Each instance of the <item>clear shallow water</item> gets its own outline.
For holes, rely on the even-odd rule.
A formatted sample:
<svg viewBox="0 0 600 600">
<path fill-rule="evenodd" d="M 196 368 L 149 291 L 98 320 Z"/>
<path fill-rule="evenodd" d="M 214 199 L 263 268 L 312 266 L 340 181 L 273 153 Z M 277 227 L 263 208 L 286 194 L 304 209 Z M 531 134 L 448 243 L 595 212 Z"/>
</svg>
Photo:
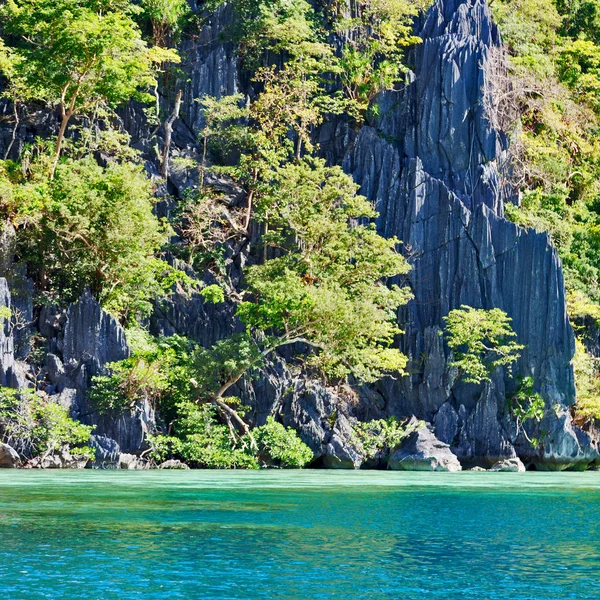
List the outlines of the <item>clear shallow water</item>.
<svg viewBox="0 0 600 600">
<path fill-rule="evenodd" d="M 244 472 L 48 472 L 0 471 L 0 597 L 4 600 L 46 598 L 124 599 L 185 598 L 348 598 L 533 599 L 600 598 L 600 473 L 524 474 L 467 473 L 449 474 L 373 472 L 282 471 Z"/>
</svg>

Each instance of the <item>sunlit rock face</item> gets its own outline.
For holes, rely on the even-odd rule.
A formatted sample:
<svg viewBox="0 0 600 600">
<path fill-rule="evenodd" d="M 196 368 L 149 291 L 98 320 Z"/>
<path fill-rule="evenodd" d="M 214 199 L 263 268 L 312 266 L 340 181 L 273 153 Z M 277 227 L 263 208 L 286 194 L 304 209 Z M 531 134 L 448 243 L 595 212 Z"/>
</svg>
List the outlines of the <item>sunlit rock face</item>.
<svg viewBox="0 0 600 600">
<path fill-rule="evenodd" d="M 398 342 L 410 359 L 410 376 L 363 389 L 349 403 L 347 395 L 308 380 L 277 356 L 260 377 L 244 379 L 234 391 L 250 409 L 247 416 L 259 426 L 273 413 L 299 433 L 323 466 L 354 468 L 367 464 L 352 443 L 351 420 L 415 415 L 431 424 L 436 440 L 448 446 L 464 465 L 492 466 L 497 461 L 519 457 L 528 466 L 557 469 L 587 465 L 598 457 L 594 440 L 573 425 L 568 409 L 576 400 L 571 362 L 575 342 L 567 317 L 561 264 L 546 234 L 518 228 L 504 218 L 504 203 L 515 201 L 505 183 L 507 179 L 507 136 L 494 128 L 483 97 L 491 51 L 501 47 L 499 34 L 484 0 L 437 0 L 415 27 L 423 41 L 410 52 L 407 85 L 378 97 L 378 117 L 357 131 L 344 119 L 332 119 L 315 133 L 321 151 L 330 163 L 342 163 L 380 213 L 378 225 L 383 234 L 403 240 L 402 248 L 413 267 L 407 281 L 415 297 L 398 315 L 405 333 Z M 75 416 L 98 426 L 94 434 L 104 439 L 109 463 L 120 452 L 135 453 L 144 449 L 144 436 L 155 428 L 154 414 L 147 402 L 117 417 L 100 415 L 88 403 L 86 392 L 91 376 L 102 371 L 106 363 L 130 354 L 122 329 L 87 295 L 67 310 L 46 306 L 34 323 L 31 293 L 17 293 L 10 247 L 1 234 L 0 242 L 0 301 L 0 305 L 17 306 L 37 330 L 47 339 L 49 392 Z M 526 431 L 543 442 L 535 450 L 509 417 L 506 398 L 515 387 L 514 378 L 500 371 L 483 387 L 459 382 L 441 332 L 444 315 L 462 305 L 506 310 L 525 349 L 513 374 L 532 377 L 548 408 L 544 422 Z M 198 37 L 181 43 L 183 104 L 174 128 L 172 152 L 175 159 L 165 192 L 179 198 L 198 182 L 198 169 L 189 166 L 200 158 L 198 138 L 203 126 L 198 97 L 253 92 L 239 75 L 236 49 L 223 35 L 236 18 L 232 8 L 225 3 L 210 17 Z M 206 305 L 200 294 L 177 293 L 157 305 L 148 325 L 155 335 L 182 334 L 208 346 L 240 329 L 231 305 Z M 6 324 L 0 332 L 0 384 L 18 387 L 28 385 L 18 337 Z M 55 118 L 47 110 L 24 115 L 9 156 L 16 158 L 26 143 L 55 133 Z M 145 153 L 149 172 L 156 172 L 149 144 L 153 131 L 134 103 L 123 110 L 123 124 L 132 136 L 132 144 Z M 223 194 L 244 203 L 244 191 L 221 179 L 216 185 Z M 232 264 L 232 281 L 239 282 L 250 256 L 242 251 Z M 13 130 L 0 122 L 0 155 L 8 149 Z M 171 199 L 159 204 L 159 210 L 169 213 Z M 0 101 L 0 115 L 6 115 L 11 105 Z"/>
<path fill-rule="evenodd" d="M 573 429 L 566 408 L 575 402 L 573 370 L 574 338 L 566 310 L 564 283 L 560 261 L 546 234 L 520 229 L 503 217 L 504 202 L 515 201 L 502 185 L 508 144 L 504 135 L 492 128 L 483 95 L 488 55 L 502 43 L 486 2 L 480 0 L 438 0 L 416 28 L 423 41 L 411 52 L 412 80 L 404 89 L 382 95 L 378 120 L 363 127 L 343 163 L 380 212 L 379 229 L 387 236 L 397 235 L 413 268 L 407 280 L 415 296 L 399 317 L 406 331 L 399 343 L 412 361 L 412 376 L 395 381 L 383 381 L 378 387 L 391 414 L 413 414 L 434 422 L 438 434 L 464 462 L 489 464 L 505 457 L 520 456 L 527 462 L 552 468 L 593 460 L 596 454 L 585 437 Z M 460 384 L 450 366 L 449 352 L 440 334 L 445 314 L 463 304 L 487 309 L 497 307 L 509 313 L 520 342 L 527 345 L 513 373 L 533 377 L 550 410 L 544 422 L 531 434 L 542 435 L 543 446 L 534 451 L 522 434 L 518 435 L 507 414 L 506 395 L 514 389 L 514 380 L 504 372 L 496 373 L 486 386 Z"/>
</svg>

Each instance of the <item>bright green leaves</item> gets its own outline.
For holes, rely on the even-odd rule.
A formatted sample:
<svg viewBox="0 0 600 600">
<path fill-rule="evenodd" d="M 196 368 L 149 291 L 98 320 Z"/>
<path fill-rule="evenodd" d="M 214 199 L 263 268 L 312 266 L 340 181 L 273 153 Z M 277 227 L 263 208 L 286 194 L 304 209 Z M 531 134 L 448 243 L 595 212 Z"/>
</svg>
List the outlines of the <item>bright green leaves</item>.
<svg viewBox="0 0 600 600">
<path fill-rule="evenodd" d="M 344 35 L 345 41 L 337 66 L 337 72 L 346 95 L 350 101 L 348 107 L 349 112 L 360 121 L 372 101 L 379 92 L 392 88 L 406 70 L 403 61 L 403 49 L 422 40 L 413 35 L 412 27 L 414 18 L 431 3 L 427 0 L 364 0 L 355 3 L 354 12 L 356 16 L 348 17 L 343 9 L 339 6 L 334 9 L 330 7 L 329 11 L 335 10 L 338 15 L 336 29 Z"/>
<path fill-rule="evenodd" d="M 179 407 L 179 416 L 175 424 L 174 435 L 170 436 L 159 435 L 148 437 L 152 450 L 150 457 L 156 461 L 161 462 L 171 457 L 179 458 L 197 468 L 211 468 L 215 469 L 232 468 L 259 468 L 257 458 L 245 447 L 236 447 L 230 435 L 230 431 L 226 425 L 219 423 L 215 406 L 206 404 L 199 406 L 191 402 L 184 402 Z"/>
<path fill-rule="evenodd" d="M 458 369 L 465 382 L 478 384 L 490 380 L 491 373 L 498 367 L 505 366 L 510 373 L 511 365 L 520 357 L 520 351 L 525 347 L 513 340 L 516 336 L 510 324 L 511 320 L 506 313 L 497 308 L 489 310 L 477 309 L 466 306 L 451 311 L 445 319 L 445 332 L 449 348 L 454 352 L 454 360 L 452 365 Z"/>
<path fill-rule="evenodd" d="M 19 90 L 26 90 L 26 97 L 60 107 L 61 124 L 57 138 L 50 178 L 54 175 L 61 152 L 67 126 L 74 115 L 89 114 L 99 110 L 111 109 L 133 97 L 145 103 L 154 100 L 147 90 L 155 86 L 157 65 L 179 61 L 176 51 L 158 47 L 150 49 L 142 38 L 141 33 L 132 17 L 135 7 L 129 3 L 96 2 L 91 0 L 8 0 L 0 9 L 0 17 L 3 21 L 2 28 L 15 42 L 11 48 L 10 65 L 6 59 L 7 53 L 0 50 L 2 64 L 15 98 L 22 96 Z"/>
<path fill-rule="evenodd" d="M 113 162 L 103 169 L 91 157 L 76 161 L 67 161 L 58 167 L 54 181 L 33 173 L 26 179 L 13 180 L 8 201 L 13 220 L 19 225 L 19 252 L 29 265 L 31 275 L 36 274 L 41 290 L 53 301 L 62 303 L 76 300 L 87 286 L 95 292 L 105 308 L 126 322 L 148 313 L 153 298 L 164 294 L 173 282 L 169 275 L 172 269 L 168 264 L 155 258 L 155 254 L 166 240 L 168 231 L 152 213 L 154 200 L 150 183 L 139 165 Z"/>
<path fill-rule="evenodd" d="M 372 420 L 367 422 L 357 422 L 352 425 L 352 438 L 363 456 L 369 459 L 375 459 L 381 456 L 385 456 L 398 447 L 408 436 L 419 428 L 423 426 L 423 422 L 418 422 L 410 425 L 400 422 L 394 416 L 387 419 Z"/>
<path fill-rule="evenodd" d="M 299 468 L 303 467 L 313 459 L 313 453 L 308 446 L 301 441 L 294 430 L 279 423 L 272 417 L 268 417 L 265 425 L 255 428 L 254 432 L 261 456 L 263 460 L 273 466 L 277 466 L 287 468 Z"/>
<path fill-rule="evenodd" d="M 585 422 L 591 420 L 600 421 L 600 378 L 598 374 L 599 368 L 599 359 L 588 354 L 582 341 L 578 339 L 576 341 L 576 350 L 573 362 L 575 381 L 577 392 L 577 403 L 575 409 L 575 417 L 580 422 Z"/>
<path fill-rule="evenodd" d="M 190 9 L 187 0 L 142 0 L 142 7 L 144 14 L 150 21 L 152 29 L 152 40 L 154 45 L 163 48 L 170 47 L 179 35 L 186 17 L 190 13 Z"/>
<path fill-rule="evenodd" d="M 71 419 L 66 408 L 49 400 L 46 396 L 37 394 L 30 390 L 16 390 L 8 388 L 0 388 L 0 439 L 15 447 L 20 454 L 28 458 L 53 452 L 66 448 L 71 450 L 78 449 L 79 453 L 92 458 L 94 452 L 86 446 L 94 427 L 84 425 Z"/>
<path fill-rule="evenodd" d="M 306 159 L 297 164 L 289 164 L 276 171 L 277 183 L 257 208 L 258 218 L 270 224 L 264 243 L 277 249 L 283 255 L 248 269 L 246 279 L 251 298 L 240 305 L 238 315 L 250 329 L 268 333 L 267 348 L 302 340 L 316 349 L 306 363 L 328 377 L 339 380 L 350 374 L 363 381 L 373 381 L 384 374 L 402 374 L 407 359 L 396 349 L 390 347 L 399 332 L 396 309 L 410 299 L 410 294 L 397 286 L 386 286 L 384 280 L 406 274 L 410 267 L 397 249 L 398 239 L 383 239 L 366 220 L 376 216 L 372 205 L 357 193 L 357 186 L 338 168 L 327 168 L 324 162 L 316 159 Z"/>
<path fill-rule="evenodd" d="M 138 90 L 154 84 L 151 57 L 137 27 L 128 12 L 80 0 L 10 0 L 1 8 L 5 31 L 20 39 L 13 52 L 22 59 L 18 75 L 26 81 L 29 89 L 34 91 L 37 98 L 52 103 L 62 102 L 80 110 L 90 109 L 96 102 L 103 101 L 115 106 L 137 94 Z"/>
<path fill-rule="evenodd" d="M 600 189 L 600 146 L 598 134 L 600 127 L 600 55 L 598 51 L 598 3 L 594 0 L 575 2 L 544 0 L 522 0 L 507 2 L 499 0 L 490 5 L 509 51 L 509 72 L 508 87 L 499 86 L 497 96 L 502 112 L 513 114 L 518 121 L 506 127 L 512 135 L 513 173 L 522 194 L 521 209 L 509 208 L 507 215 L 516 223 L 549 232 L 563 262 L 569 298 L 585 296 L 595 302 L 600 298 L 600 268 L 598 239 L 594 232 L 600 222 L 598 200 Z M 493 78 L 499 74 L 488 68 L 488 76 Z"/>
<path fill-rule="evenodd" d="M 287 468 L 301 468 L 313 459 L 313 453 L 298 437 L 295 431 L 276 422 L 272 417 L 268 417 L 266 424 L 253 430 L 259 449 L 259 456 L 253 452 L 247 439 L 233 439 L 227 426 L 219 423 L 215 406 L 208 404 L 199 406 L 187 401 L 179 406 L 179 417 L 175 423 L 173 436 L 151 436 L 149 440 L 152 447 L 151 458 L 159 462 L 171 457 L 181 458 L 187 463 L 200 468 L 238 468 L 255 469 L 259 467 L 259 460 L 264 464 Z"/>
<path fill-rule="evenodd" d="M 600 115 L 600 46 L 590 41 L 579 39 L 561 49 L 557 62 L 559 75 L 562 81 L 572 89 L 578 99 L 592 108 Z"/>
<path fill-rule="evenodd" d="M 215 304 L 221 303 L 225 301 L 225 297 L 223 289 L 219 286 L 215 284 L 206 287 L 202 289 L 200 293 L 206 301 Z"/>
<path fill-rule="evenodd" d="M 534 381 L 532 377 L 520 378 L 517 388 L 512 396 L 508 399 L 508 405 L 517 427 L 517 436 L 521 429 L 525 437 L 535 448 L 540 444 L 541 439 L 529 436 L 524 426 L 527 422 L 532 421 L 539 423 L 544 417 L 546 412 L 546 403 L 539 393 L 534 392 Z"/>
</svg>

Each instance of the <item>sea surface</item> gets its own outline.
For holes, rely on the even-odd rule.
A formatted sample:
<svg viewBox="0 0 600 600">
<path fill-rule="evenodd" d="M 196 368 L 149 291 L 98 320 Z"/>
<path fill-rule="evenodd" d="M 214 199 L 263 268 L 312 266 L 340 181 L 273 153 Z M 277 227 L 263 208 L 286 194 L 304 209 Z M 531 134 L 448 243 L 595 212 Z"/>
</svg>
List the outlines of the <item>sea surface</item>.
<svg viewBox="0 0 600 600">
<path fill-rule="evenodd" d="M 119 599 L 331 598 L 458 599 L 537 599 L 600 598 L 600 473 L 453 473 L 290 471 L 225 471 L 151 472 L 85 471 L 45 472 L 0 470 L 0 596 L 1 600 L 46 598 Z"/>
</svg>

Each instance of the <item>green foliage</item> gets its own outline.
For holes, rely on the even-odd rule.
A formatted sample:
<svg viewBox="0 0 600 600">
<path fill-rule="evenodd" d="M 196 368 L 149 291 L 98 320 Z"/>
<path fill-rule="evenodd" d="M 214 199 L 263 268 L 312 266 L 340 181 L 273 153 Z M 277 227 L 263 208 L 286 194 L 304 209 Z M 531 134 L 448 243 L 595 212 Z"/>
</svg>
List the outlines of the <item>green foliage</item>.
<svg viewBox="0 0 600 600">
<path fill-rule="evenodd" d="M 80 0 L 9 0 L 2 6 L 0 14 L 4 18 L 3 29 L 17 39 L 13 52 L 23 60 L 19 62 L 19 75 L 39 99 L 54 103 L 61 101 L 84 111 L 100 100 L 116 105 L 135 95 L 139 88 L 152 86 L 153 82 L 151 57 L 131 16 L 134 6 L 128 3 L 88 2 Z"/>
<path fill-rule="evenodd" d="M 540 394 L 534 392 L 534 381 L 532 377 L 520 378 L 517 388 L 512 396 L 508 399 L 508 404 L 511 414 L 515 418 L 517 426 L 517 434 L 522 425 L 529 421 L 533 421 L 540 422 L 544 417 L 546 410 L 546 403 Z M 541 439 L 533 437 L 531 439 L 524 428 L 522 430 L 527 440 L 536 448 L 539 444 Z"/>
<path fill-rule="evenodd" d="M 147 400 L 157 408 L 165 419 L 173 419 L 176 415 L 176 406 L 183 402 L 191 401 L 196 395 L 196 385 L 194 365 L 198 348 L 184 337 L 178 336 L 154 339 L 142 329 L 130 329 L 127 333 L 127 339 L 133 350 L 133 357 L 107 365 L 107 373 L 93 378 L 89 398 L 100 412 L 121 411 L 131 409 L 138 401 Z"/>
<path fill-rule="evenodd" d="M 313 459 L 313 453 L 309 447 L 300 440 L 296 432 L 290 427 L 285 427 L 281 424 L 275 421 L 273 417 L 268 417 L 265 425 L 255 428 L 253 432 L 256 438 L 261 455 L 265 459 L 270 463 L 287 468 L 299 468 L 303 467 Z"/>
<path fill-rule="evenodd" d="M 523 199 L 521 209 L 510 208 L 507 215 L 516 223 L 549 232 L 563 262 L 570 300 L 577 300 L 577 306 L 570 304 L 569 312 L 580 311 L 585 305 L 594 313 L 593 305 L 600 301 L 600 238 L 598 234 L 600 223 L 600 137 L 600 68 L 599 3 L 595 0 L 568 2 L 561 0 L 498 0 L 491 5 L 510 54 L 510 90 L 498 89 L 498 96 L 512 103 L 518 123 L 514 128 L 508 127 L 513 136 L 514 168 Z"/>
<path fill-rule="evenodd" d="M 345 42 L 336 68 L 343 88 L 350 101 L 348 111 L 358 120 L 365 113 L 371 102 L 379 92 L 392 88 L 406 70 L 403 61 L 403 48 L 421 42 L 413 33 L 413 20 L 419 13 L 430 5 L 430 0 L 359 0 L 354 5 L 351 17 L 342 2 L 331 2 L 328 13 L 334 18 L 336 29 L 345 36 Z"/>
<path fill-rule="evenodd" d="M 203 348 L 198 348 L 194 356 L 194 380 L 197 390 L 198 397 L 204 401 L 208 401 L 218 394 L 222 387 L 229 382 L 237 382 L 244 374 L 261 366 L 265 355 L 257 342 L 249 334 L 235 334 L 230 337 L 219 341 L 209 349 Z"/>
<path fill-rule="evenodd" d="M 152 29 L 152 38 L 154 45 L 162 47 L 169 47 L 177 40 L 185 23 L 186 17 L 190 14 L 190 10 L 187 0 L 142 0 L 141 4 L 144 14 L 150 21 Z"/>
<path fill-rule="evenodd" d="M 327 168 L 322 160 L 307 160 L 284 166 L 276 172 L 277 183 L 257 208 L 257 218 L 269 222 L 269 232 L 263 241 L 278 250 L 280 256 L 248 269 L 246 279 L 252 298 L 239 305 L 238 314 L 250 331 L 267 334 L 263 347 L 270 349 L 302 340 L 317 349 L 306 362 L 328 378 L 339 380 L 350 374 L 362 381 L 373 381 L 385 374 L 402 374 L 407 360 L 392 344 L 398 331 L 396 309 L 410 298 L 408 291 L 396 285 L 386 286 L 384 280 L 409 272 L 409 266 L 397 249 L 398 239 L 386 239 L 378 235 L 373 225 L 361 223 L 376 216 L 371 203 L 356 194 L 357 185 L 338 168 Z"/>
<path fill-rule="evenodd" d="M 99 297 L 105 308 L 128 323 L 149 313 L 152 299 L 167 292 L 176 280 L 185 278 L 184 274 L 175 271 L 165 262 L 156 258 L 156 254 L 167 238 L 168 230 L 152 213 L 154 201 L 150 182 L 139 165 L 128 163 L 113 162 L 101 168 L 90 156 L 78 161 L 69 160 L 58 166 L 54 180 L 46 178 L 36 169 L 25 177 L 16 172 L 5 176 L 7 194 L 4 198 L 5 210 L 19 226 L 18 246 L 21 257 L 27 261 L 31 273 L 36 274 L 41 289 L 51 301 L 62 303 L 76 300 L 86 287 Z"/>
<path fill-rule="evenodd" d="M 499 309 L 486 310 L 474 308 L 466 306 L 451 311 L 445 319 L 445 333 L 449 347 L 454 353 L 454 360 L 452 365 L 458 369 L 465 382 L 478 384 L 490 380 L 490 375 L 497 367 L 506 366 L 509 372 L 512 365 L 520 356 L 520 351 L 525 347 L 510 339 L 516 336 L 510 324 L 511 320 L 505 312 Z"/>
<path fill-rule="evenodd" d="M 61 153 L 65 132 L 73 115 L 90 114 L 99 109 L 113 108 L 133 97 L 143 102 L 150 102 L 154 98 L 145 91 L 156 86 L 156 65 L 180 60 L 174 51 L 156 47 L 148 49 L 132 16 L 140 9 L 126 1 L 116 3 L 93 0 L 8 0 L 0 6 L 1 29 L 14 43 L 9 52 L 1 51 L 4 76 L 8 77 L 12 91 L 25 89 L 27 98 L 42 101 L 60 108 L 61 125 L 56 142 L 53 161 L 49 174 L 52 179 Z"/>
<path fill-rule="evenodd" d="M 598 359 L 593 357 L 587 353 L 581 340 L 576 340 L 576 352 L 573 361 L 574 370 L 577 393 L 577 403 L 575 407 L 575 419 L 581 424 L 591 420 L 596 420 L 600 421 L 600 372 L 598 363 Z"/>
<path fill-rule="evenodd" d="M 406 426 L 406 424 L 399 421 L 394 417 L 390 417 L 387 419 L 381 419 L 364 422 L 359 421 L 352 425 L 353 441 L 364 456 L 369 459 L 373 459 L 379 456 L 385 456 L 398 447 L 406 437 L 423 425 L 421 421 L 414 426 Z"/>
<path fill-rule="evenodd" d="M 307 45 L 311 45 L 316 38 L 315 15 L 310 3 L 305 0 L 232 0 L 237 17 L 231 34 L 239 46 L 240 57 L 245 68 L 254 71 L 260 64 L 264 53 L 268 51 L 276 53 L 288 53 L 294 56 L 305 51 Z M 213 7 L 222 4 L 224 0 L 212 1 Z"/>
<path fill-rule="evenodd" d="M 238 17 L 232 35 L 237 43 L 244 68 L 254 72 L 261 67 L 268 52 L 284 54 L 289 60 L 283 69 L 267 68 L 279 80 L 278 90 L 287 87 L 296 100 L 287 102 L 284 93 L 278 97 L 284 110 L 302 112 L 307 121 L 316 122 L 317 106 L 303 100 L 308 89 L 312 93 L 318 84 L 318 74 L 338 77 L 345 96 L 343 104 L 337 96 L 325 98 L 326 94 L 323 89 L 321 104 L 333 113 L 343 108 L 359 122 L 376 94 L 392 87 L 406 70 L 403 64 L 403 49 L 411 44 L 420 43 L 420 39 L 412 34 L 412 23 L 415 16 L 430 4 L 430 0 L 367 0 L 353 3 L 350 13 L 340 2 L 333 0 L 321 8 L 318 15 L 307 0 L 234 0 L 233 4 Z M 336 56 L 338 48 L 322 31 L 322 24 L 327 21 L 344 41 L 340 55 Z M 210 3 L 213 7 L 222 4 L 222 0 Z M 263 71 L 258 77 L 261 82 L 266 75 Z M 303 121 L 297 113 L 295 121 Z"/>
<path fill-rule="evenodd" d="M 5 306 L 0 306 L 0 324 L 4 321 L 9 321 L 12 317 L 12 311 L 9 307 Z"/>
<path fill-rule="evenodd" d="M 225 301 L 225 297 L 223 289 L 219 286 L 215 284 L 206 287 L 201 290 L 201 294 L 205 300 L 210 303 L 215 304 L 221 303 Z"/>
<path fill-rule="evenodd" d="M 153 450 L 150 455 L 155 461 L 161 462 L 172 456 L 179 458 L 197 468 L 243 468 L 247 469 L 258 468 L 257 458 L 251 454 L 246 447 L 235 447 L 230 431 L 227 426 L 219 423 L 217 419 L 216 407 L 208 404 L 200 405 L 186 401 L 178 407 L 180 416 L 175 423 L 173 436 L 150 436 L 149 441 Z"/>
<path fill-rule="evenodd" d="M 94 451 L 86 446 L 94 427 L 83 425 L 71 419 L 66 408 L 49 400 L 46 396 L 35 393 L 31 390 L 16 390 L 9 388 L 0 388 L 0 439 L 11 445 L 23 456 L 27 458 L 49 454 L 64 448 L 75 450 L 82 455 L 92 458 Z"/>
</svg>

